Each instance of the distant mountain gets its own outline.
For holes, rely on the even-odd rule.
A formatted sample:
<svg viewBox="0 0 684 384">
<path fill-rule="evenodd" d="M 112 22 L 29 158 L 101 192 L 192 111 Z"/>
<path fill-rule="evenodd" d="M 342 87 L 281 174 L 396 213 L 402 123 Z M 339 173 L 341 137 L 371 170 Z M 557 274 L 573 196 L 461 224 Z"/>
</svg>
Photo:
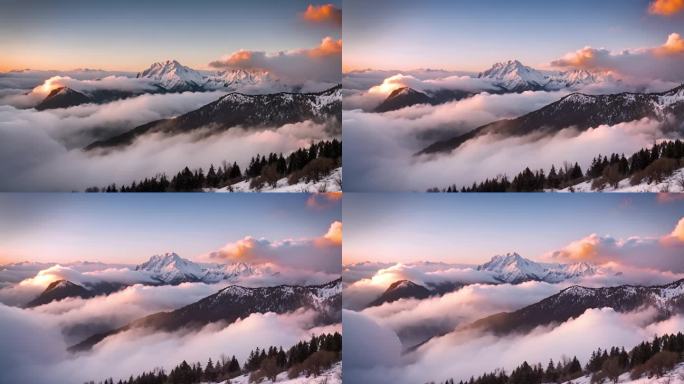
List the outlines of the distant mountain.
<svg viewBox="0 0 684 384">
<path fill-rule="evenodd" d="M 599 76 L 584 70 L 560 71 L 542 71 L 526 66 L 517 60 L 508 60 L 510 61 L 496 63 L 490 68 L 478 74 L 478 78 L 491 80 L 496 85 L 509 92 L 537 91 L 542 90 L 549 91 L 576 87 L 589 84 L 594 83 L 600 80 Z"/>
<path fill-rule="evenodd" d="M 45 99 L 38 104 L 35 108 L 37 110 L 42 110 L 60 108 L 66 108 L 78 105 L 92 102 L 90 98 L 84 94 L 67 87 L 61 87 L 52 90 Z"/>
<path fill-rule="evenodd" d="M 89 298 L 94 296 L 93 292 L 90 291 L 82 286 L 66 280 L 60 280 L 50 283 L 48 286 L 40 295 L 26 305 L 27 308 L 30 308 L 50 303 L 51 302 L 61 300 L 68 298 Z"/>
<path fill-rule="evenodd" d="M 390 94 L 383 102 L 374 109 L 374 112 L 381 113 L 401 109 L 412 105 L 423 104 L 436 105 L 451 101 L 459 100 L 473 95 L 477 92 L 444 89 L 436 90 L 431 90 L 423 92 L 407 87 L 403 87 L 394 90 Z"/>
<path fill-rule="evenodd" d="M 207 324 L 220 321 L 231 323 L 241 318 L 245 318 L 251 314 L 272 312 L 279 314 L 294 311 L 301 308 L 306 308 L 314 310 L 318 313 L 318 323 L 323 324 L 335 323 L 341 321 L 341 278 L 323 285 L 302 286 L 284 285 L 270 287 L 250 288 L 234 285 L 225 288 L 214 294 L 194 303 L 170 312 L 159 312 L 134 321 L 121 328 L 93 336 L 80 343 L 68 348 L 73 352 L 88 350 L 107 337 L 134 328 L 147 328 L 151 330 L 172 332 L 184 328 L 199 328 Z"/>
<path fill-rule="evenodd" d="M 250 87 L 258 87 L 267 88 L 274 92 L 279 91 L 295 90 L 282 83 L 269 72 L 264 70 L 257 70 L 234 69 L 230 70 L 221 71 L 205 76 L 203 84 L 205 88 L 214 89 L 226 88 L 238 91 L 242 91 Z"/>
<path fill-rule="evenodd" d="M 432 294 L 429 289 L 421 285 L 419 285 L 408 280 L 400 280 L 391 284 L 383 294 L 368 305 L 368 307 L 377 306 L 381 305 L 385 303 L 390 303 L 402 299 L 410 298 L 423 299 L 427 298 Z"/>
<path fill-rule="evenodd" d="M 684 279 L 666 285 L 646 287 L 642 286 L 626 285 L 615 287 L 589 288 L 580 286 L 573 286 L 543 300 L 513 312 L 496 314 L 479 320 L 471 324 L 467 328 L 475 328 L 499 334 L 505 334 L 513 332 L 527 332 L 538 326 L 552 324 L 558 324 L 579 316 L 584 313 L 587 309 L 609 307 L 618 312 L 627 312 L 646 307 L 656 308 L 660 319 L 666 319 L 672 315 L 684 312 Z"/>
<path fill-rule="evenodd" d="M 514 119 L 496 121 L 475 129 L 465 134 L 450 139 L 439 141 L 422 150 L 419 154 L 426 154 L 452 151 L 467 141 L 485 135 L 497 135 L 503 137 L 513 137 L 536 133 L 547 135 L 556 133 L 564 128 L 573 127 L 581 131 L 602 125 L 611 125 L 638 120 L 644 118 L 651 118 L 673 126 L 673 129 L 681 130 L 680 124 L 684 119 L 684 84 L 669 91 L 660 93 L 626 93 L 603 95 L 588 95 L 580 93 L 573 93 L 559 100 L 540 109 Z M 670 121 L 667 117 L 672 117 L 674 121 Z"/>
<path fill-rule="evenodd" d="M 135 270 L 149 273 L 151 277 L 163 284 L 170 284 L 174 285 L 186 282 L 202 282 L 211 284 L 230 279 L 240 277 L 250 276 L 261 272 L 255 268 L 244 263 L 223 264 L 205 263 L 196 263 L 181 257 L 175 253 L 167 253 L 165 254 L 152 256 L 149 260 L 135 267 Z"/>
<path fill-rule="evenodd" d="M 503 283 L 517 284 L 528 281 L 542 281 L 551 283 L 555 283 L 593 275 L 598 271 L 598 268 L 591 264 L 583 262 L 570 264 L 550 263 L 540 263 L 524 258 L 516 253 L 507 253 L 509 254 L 495 256 L 488 262 L 477 267 L 477 271 L 484 271 L 492 273 L 495 279 Z"/>
<path fill-rule="evenodd" d="M 379 105 L 375 108 L 374 112 L 385 112 L 399 109 L 418 104 L 432 104 L 435 102 L 427 94 L 420 92 L 408 87 L 403 87 L 392 91 L 388 97 Z"/>
<path fill-rule="evenodd" d="M 341 122 L 341 86 L 339 85 L 325 91 L 317 93 L 282 93 L 255 95 L 248 95 L 235 92 L 222 97 L 216 101 L 190 112 L 175 118 L 155 121 L 142 125 L 122 134 L 106 140 L 94 142 L 85 149 L 88 150 L 121 146 L 131 144 L 136 138 L 145 134 L 158 132 L 170 135 L 186 133 L 202 128 L 210 129 L 215 132 L 221 132 L 237 126 L 248 127 L 278 127 L 288 124 L 311 120 L 317 122 L 324 122 L 328 119 L 335 118 Z"/>
</svg>

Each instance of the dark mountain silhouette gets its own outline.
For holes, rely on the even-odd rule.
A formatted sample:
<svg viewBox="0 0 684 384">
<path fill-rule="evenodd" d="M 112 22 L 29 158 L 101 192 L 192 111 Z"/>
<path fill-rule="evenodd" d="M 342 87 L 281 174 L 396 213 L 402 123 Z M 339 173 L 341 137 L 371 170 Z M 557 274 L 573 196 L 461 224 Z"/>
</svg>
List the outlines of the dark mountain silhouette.
<svg viewBox="0 0 684 384">
<path fill-rule="evenodd" d="M 52 90 L 45 99 L 38 104 L 35 108 L 37 110 L 42 110 L 60 108 L 65 108 L 92 102 L 90 98 L 84 94 L 67 87 L 61 87 Z"/>
<path fill-rule="evenodd" d="M 71 282 L 67 280 L 59 280 L 51 283 L 48 286 L 40 295 L 26 305 L 27 308 L 30 308 L 50 303 L 51 302 L 73 297 L 85 298 L 89 298 L 94 296 L 93 292 L 92 292 L 80 285 Z"/>
<path fill-rule="evenodd" d="M 382 305 L 382 304 L 396 301 L 400 299 L 411 298 L 423 299 L 428 297 L 431 295 L 431 291 L 427 288 L 421 285 L 412 282 L 408 280 L 400 280 L 391 284 L 383 294 L 368 305 L 369 307 Z"/>
</svg>

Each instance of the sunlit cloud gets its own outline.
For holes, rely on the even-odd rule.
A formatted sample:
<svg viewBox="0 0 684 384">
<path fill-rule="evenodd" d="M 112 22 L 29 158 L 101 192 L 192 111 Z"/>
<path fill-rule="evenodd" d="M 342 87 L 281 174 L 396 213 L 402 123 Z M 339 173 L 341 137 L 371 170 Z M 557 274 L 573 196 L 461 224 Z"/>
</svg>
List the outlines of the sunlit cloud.
<svg viewBox="0 0 684 384">
<path fill-rule="evenodd" d="M 336 7 L 332 4 L 318 5 L 313 5 L 309 4 L 303 14 L 303 18 L 309 22 L 320 23 L 327 23 L 338 26 L 342 26 L 342 10 Z"/>
<path fill-rule="evenodd" d="M 333 206 L 342 199 L 342 192 L 328 192 L 324 193 L 316 193 L 312 194 L 307 198 L 306 203 L 306 207 L 317 210 L 325 209 Z"/>
<path fill-rule="evenodd" d="M 650 3 L 649 8 L 649 13 L 654 14 L 668 16 L 673 15 L 680 12 L 684 9 L 684 0 L 655 0 Z"/>
<path fill-rule="evenodd" d="M 319 237 L 299 239 L 288 239 L 273 241 L 263 238 L 258 239 L 250 236 L 227 244 L 219 250 L 209 253 L 206 257 L 212 260 L 225 260 L 233 262 L 242 262 L 254 264 L 271 264 L 282 267 L 291 268 L 315 272 L 340 273 L 342 232 L 342 223 L 338 221 L 333 221 L 325 234 Z"/>
<path fill-rule="evenodd" d="M 227 69 L 235 68 L 248 69 L 258 69 L 268 71 L 281 78 L 300 81 L 310 80 L 315 81 L 339 82 L 341 78 L 341 63 L 342 39 L 337 40 L 330 37 L 324 37 L 320 44 L 312 48 L 303 48 L 286 51 L 272 52 L 241 50 L 209 63 L 212 68 Z"/>
<path fill-rule="evenodd" d="M 600 236 L 596 234 L 592 234 L 584 238 L 571 242 L 562 249 L 551 252 L 546 255 L 552 259 L 568 261 L 588 261 L 594 263 L 617 263 L 617 265 L 623 265 L 641 268 L 649 268 L 665 272 L 671 271 L 677 273 L 684 272 L 684 264 L 681 259 L 684 248 L 684 218 L 679 220 L 672 232 L 665 234 L 658 238 L 644 237 L 631 237 L 624 239 L 615 238 L 610 236 Z"/>
<path fill-rule="evenodd" d="M 590 70 L 609 71 L 623 76 L 671 81 L 680 81 L 684 74 L 684 40 L 679 33 L 671 33 L 661 46 L 645 48 L 630 49 L 618 52 L 614 52 L 604 48 L 595 48 L 588 46 L 566 55 L 559 59 L 552 61 L 551 65 L 557 67 L 570 67 Z"/>
<path fill-rule="evenodd" d="M 322 237 L 327 240 L 331 243 L 335 245 L 342 245 L 342 230 L 343 224 L 339 221 L 334 221 L 331 225 L 327 233 Z M 684 224 L 680 223 L 682 227 L 682 235 L 684 238 Z"/>
</svg>

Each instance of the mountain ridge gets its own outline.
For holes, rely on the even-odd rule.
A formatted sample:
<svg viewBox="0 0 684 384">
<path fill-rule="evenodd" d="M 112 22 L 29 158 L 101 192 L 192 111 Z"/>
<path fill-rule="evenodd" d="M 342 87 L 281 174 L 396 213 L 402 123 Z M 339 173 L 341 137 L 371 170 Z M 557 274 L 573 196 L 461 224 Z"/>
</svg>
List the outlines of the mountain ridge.
<svg viewBox="0 0 684 384">
<path fill-rule="evenodd" d="M 282 285 L 267 287 L 250 288 L 238 285 L 231 285 L 221 290 L 196 302 L 169 312 L 158 312 L 133 321 L 126 325 L 117 329 L 94 335 L 79 343 L 69 347 L 69 351 L 76 352 L 89 350 L 95 345 L 109 336 L 135 328 L 144 328 L 171 332 L 184 328 L 197 329 L 207 324 L 222 321 L 231 323 L 240 318 L 244 318 L 254 313 L 264 313 L 271 312 L 279 314 L 290 312 L 303 308 L 315 310 L 318 314 L 317 323 L 326 324 L 337 322 L 341 319 L 341 278 L 324 284 L 303 286 L 299 285 Z"/>
<path fill-rule="evenodd" d="M 674 116 L 676 120 L 681 121 L 684 117 L 684 84 L 664 92 L 654 93 L 638 93 L 626 92 L 614 94 L 598 95 L 591 95 L 575 92 L 541 108 L 516 118 L 499 120 L 483 125 L 469 132 L 449 139 L 437 141 L 420 151 L 416 155 L 450 152 L 469 140 L 489 134 L 507 137 L 519 137 L 534 133 L 545 135 L 553 134 L 565 128 L 573 127 L 581 132 L 590 128 L 602 125 L 613 125 L 649 118 L 662 122 L 666 122 L 668 116 Z"/>
<path fill-rule="evenodd" d="M 94 142 L 84 148 L 85 152 L 98 148 L 103 149 L 131 144 L 138 137 L 148 133 L 158 132 L 169 135 L 186 133 L 203 128 L 208 129 L 212 132 L 221 132 L 237 126 L 252 127 L 279 127 L 283 125 L 310 120 L 321 123 L 332 117 L 341 122 L 341 85 L 337 85 L 322 92 L 310 93 L 299 93 L 283 92 L 271 94 L 249 95 L 237 92 L 232 92 L 195 110 L 174 118 L 154 121 L 139 126 L 119 135 L 107 139 Z"/>
</svg>

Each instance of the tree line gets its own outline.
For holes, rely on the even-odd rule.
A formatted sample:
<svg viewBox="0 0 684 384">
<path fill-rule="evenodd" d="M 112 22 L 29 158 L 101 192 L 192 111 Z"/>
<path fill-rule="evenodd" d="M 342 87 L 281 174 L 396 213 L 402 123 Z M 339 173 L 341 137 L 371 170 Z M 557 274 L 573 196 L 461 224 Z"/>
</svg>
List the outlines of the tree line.
<svg viewBox="0 0 684 384">
<path fill-rule="evenodd" d="M 604 350 L 600 348 L 592 352 L 587 364 L 583 367 L 577 358 L 567 359 L 556 363 L 551 359 L 544 370 L 541 363 L 531 365 L 525 361 L 508 374 L 505 370 L 499 369 L 465 381 L 461 380 L 458 384 L 531 384 L 571 382 L 580 377 L 587 375 L 591 376 L 590 380 L 591 384 L 612 383 L 617 383 L 621 375 L 629 372 L 631 379 L 635 380 L 645 375 L 649 378 L 660 377 L 674 368 L 676 364 L 684 361 L 684 335 L 680 332 L 676 334 L 667 334 L 660 337 L 655 336 L 653 340 L 643 342 L 633 348 L 628 352 L 622 347 L 612 347 Z M 453 379 L 447 379 L 443 384 L 456 384 Z"/>
<path fill-rule="evenodd" d="M 243 171 L 236 162 L 230 163 L 226 161 L 216 167 L 212 163 L 206 173 L 202 168 L 192 169 L 186 166 L 174 176 L 170 178 L 164 173 L 126 185 L 118 186 L 114 183 L 104 187 L 89 187 L 85 192 L 187 192 L 200 191 L 206 188 L 212 188 L 229 187 L 234 184 L 246 180 L 250 180 L 250 187 L 254 189 L 260 189 L 267 185 L 275 186 L 277 181 L 287 176 L 289 185 L 295 184 L 301 180 L 308 182 L 319 180 L 341 165 L 342 149 L 342 142 L 334 139 L 311 144 L 308 148 L 301 148 L 287 155 L 272 153 L 265 155 L 259 154 L 251 159 L 248 166 Z"/>
<path fill-rule="evenodd" d="M 443 189 L 431 188 L 427 192 L 536 192 L 552 189 L 572 188 L 572 186 L 584 181 L 592 180 L 592 189 L 601 190 L 608 186 L 617 188 L 620 181 L 629 178 L 631 185 L 637 185 L 645 181 L 649 183 L 661 182 L 675 171 L 683 166 L 684 150 L 684 142 L 678 139 L 654 144 L 651 148 L 639 150 L 628 158 L 623 154 L 612 153 L 608 156 L 599 155 L 593 159 L 585 174 L 578 163 L 573 164 L 567 163 L 557 169 L 554 164 L 547 173 L 542 169 L 534 171 L 528 167 L 511 179 L 503 175 L 467 186 L 458 187 L 455 183 Z M 684 188 L 684 179 L 681 186 Z"/>
<path fill-rule="evenodd" d="M 127 379 L 122 379 L 115 382 L 111 377 L 97 384 L 196 384 L 204 382 L 223 382 L 244 374 L 250 374 L 249 381 L 257 383 L 264 378 L 275 380 L 276 376 L 283 372 L 287 372 L 289 378 L 294 378 L 302 375 L 309 376 L 318 376 L 341 359 L 342 345 L 342 337 L 339 332 L 329 334 L 313 335 L 309 341 L 301 341 L 286 351 L 281 347 L 272 346 L 262 349 L 258 347 L 251 351 L 243 366 L 241 366 L 235 356 L 228 358 L 224 355 L 216 361 L 209 359 L 204 368 L 200 362 L 190 364 L 186 361 L 182 361 L 167 373 L 164 369 L 158 368 Z M 84 384 L 95 384 L 94 380 Z"/>
</svg>

